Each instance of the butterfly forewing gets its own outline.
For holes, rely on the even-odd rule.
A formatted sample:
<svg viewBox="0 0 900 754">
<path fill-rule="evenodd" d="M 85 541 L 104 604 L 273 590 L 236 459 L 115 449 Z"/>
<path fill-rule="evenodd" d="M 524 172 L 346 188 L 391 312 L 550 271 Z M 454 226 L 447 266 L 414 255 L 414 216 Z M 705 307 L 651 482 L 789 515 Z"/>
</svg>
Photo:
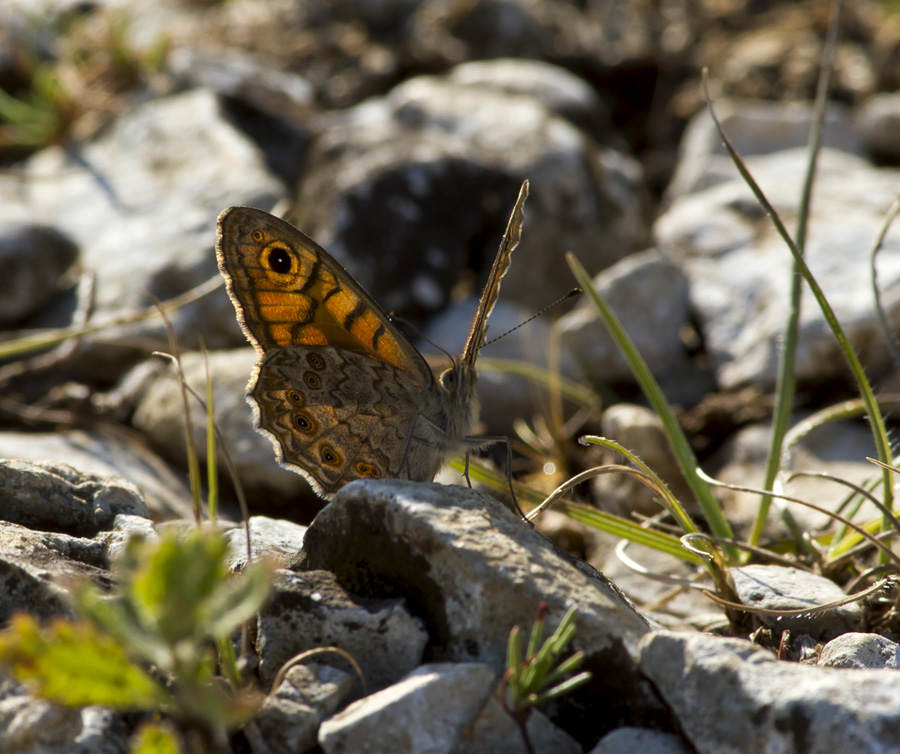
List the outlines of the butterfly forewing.
<svg viewBox="0 0 900 754">
<path fill-rule="evenodd" d="M 291 345 L 329 346 L 366 353 L 370 357 L 389 363 L 411 374 L 414 380 L 429 384 L 432 378 L 424 359 L 393 325 L 370 296 L 346 274 L 337 262 L 315 242 L 287 223 L 260 210 L 235 206 L 220 214 L 217 258 L 244 331 L 261 353 L 273 348 Z"/>
<path fill-rule="evenodd" d="M 487 332 L 487 321 L 498 299 L 501 281 L 509 268 L 512 252 L 520 242 L 524 215 L 524 204 L 529 192 L 529 183 L 526 179 L 522 185 L 515 205 L 510 216 L 506 231 L 503 237 L 496 257 L 491 269 L 488 280 L 483 290 L 472 326 L 463 351 L 462 361 L 473 366 L 480 350 L 485 344 Z"/>
</svg>

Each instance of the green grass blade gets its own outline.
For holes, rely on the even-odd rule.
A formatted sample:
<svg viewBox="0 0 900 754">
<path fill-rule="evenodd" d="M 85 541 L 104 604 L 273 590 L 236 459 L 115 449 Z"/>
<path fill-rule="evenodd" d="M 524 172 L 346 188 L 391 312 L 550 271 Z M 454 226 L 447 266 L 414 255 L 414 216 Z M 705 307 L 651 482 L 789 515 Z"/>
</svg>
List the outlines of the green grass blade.
<svg viewBox="0 0 900 754">
<path fill-rule="evenodd" d="M 791 271 L 791 284 L 788 320 L 786 324 L 776 383 L 776 392 L 769 452 L 762 489 L 772 491 L 781 468 L 782 449 L 794 401 L 796 384 L 795 369 L 801 306 L 802 282 L 795 262 Z M 817 89 L 813 118 L 811 122 L 809 158 L 800 201 L 797 224 L 797 246 L 799 254 L 804 255 L 813 186 L 821 143 L 830 80 L 836 46 L 841 3 L 836 0 L 832 5 L 832 18 Z M 767 495 L 762 498 L 748 541 L 753 547 L 759 544 L 773 498 Z M 812 544 L 802 537 L 797 540 L 798 547 L 810 548 Z M 791 531 L 796 531 L 792 516 L 786 523 Z M 781 511 L 783 519 L 791 515 L 783 505 Z"/>
<path fill-rule="evenodd" d="M 777 231 L 788 247 L 800 271 L 813 294 L 849 365 L 865 405 L 879 459 L 889 465 L 892 460 L 889 441 L 884 421 L 873 391 L 858 357 L 818 283 L 776 211 L 751 175 L 727 136 L 716 115 L 711 101 L 707 97 L 710 112 L 725 146 L 740 174 L 770 217 Z M 883 488 L 882 499 L 887 508 L 893 508 L 893 472 L 883 467 L 882 472 Z M 885 521 L 883 525 L 888 526 L 889 522 Z M 704 88 L 707 83 L 704 76 Z"/>
<path fill-rule="evenodd" d="M 694 494 L 712 532 L 721 539 L 732 539 L 734 535 L 730 525 L 724 516 L 720 505 L 708 485 L 697 475 L 697 460 L 669 404 L 643 358 L 634 346 L 618 319 L 605 300 L 596 289 L 587 273 L 573 254 L 569 253 L 566 258 L 579 284 L 591 299 L 598 310 L 607 328 L 630 367 L 641 388 L 662 422 L 667 438 L 687 482 Z M 724 548 L 729 561 L 736 562 L 740 556 L 737 549 L 729 545 Z"/>
<path fill-rule="evenodd" d="M 479 372 L 486 371 L 514 374 L 524 377 L 539 385 L 550 388 L 558 388 L 562 396 L 583 407 L 590 408 L 596 406 L 598 402 L 597 397 L 593 391 L 544 367 L 535 364 L 509 359 L 479 358 L 478 365 Z"/>
<path fill-rule="evenodd" d="M 609 534 L 678 558 L 692 564 L 706 566 L 707 562 L 695 554 L 685 549 L 678 538 L 666 533 L 643 527 L 634 522 L 604 511 L 582 504 L 561 500 L 555 505 L 558 509 L 574 520 Z"/>
<path fill-rule="evenodd" d="M 583 444 L 598 444 L 610 448 L 623 456 L 643 472 L 654 482 L 657 491 L 662 495 L 665 507 L 674 517 L 685 533 L 696 533 L 698 529 L 676 497 L 672 494 L 663 480 L 645 463 L 635 454 L 617 442 L 605 438 L 593 436 L 587 436 L 580 439 Z"/>
</svg>

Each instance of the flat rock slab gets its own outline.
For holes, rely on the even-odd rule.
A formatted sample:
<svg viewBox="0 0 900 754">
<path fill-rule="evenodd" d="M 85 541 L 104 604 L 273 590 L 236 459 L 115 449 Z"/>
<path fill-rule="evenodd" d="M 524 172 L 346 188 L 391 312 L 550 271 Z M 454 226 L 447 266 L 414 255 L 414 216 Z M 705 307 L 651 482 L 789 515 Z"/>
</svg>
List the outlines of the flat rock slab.
<svg viewBox="0 0 900 754">
<path fill-rule="evenodd" d="M 823 647 L 818 664 L 822 666 L 841 668 L 874 669 L 881 668 L 897 670 L 900 666 L 900 645 L 883 636 L 867 633 L 849 632 L 834 639 Z"/>
<path fill-rule="evenodd" d="M 277 571 L 273 593 L 258 617 L 257 646 L 260 657 L 260 678 L 266 686 L 271 684 L 282 665 L 296 655 L 320 647 L 339 647 L 355 658 L 362 670 L 369 690 L 380 689 L 397 681 L 421 663 L 427 635 L 419 620 L 410 616 L 400 598 L 374 599 L 358 598 L 346 592 L 335 580 L 332 574 L 325 572 L 308 572 L 300 574 L 287 571 Z M 336 657 L 342 669 L 348 669 L 346 661 L 333 653 L 325 653 L 319 661 L 329 663 Z"/>
<path fill-rule="evenodd" d="M 425 661 L 482 662 L 503 673 L 508 635 L 514 624 L 529 632 L 540 602 L 548 603 L 547 633 L 553 630 L 569 607 L 577 604 L 576 631 L 572 649 L 586 652 L 585 669 L 593 671 L 593 681 L 566 699 L 562 705 L 590 726 L 594 742 L 603 732 L 630 720 L 634 710 L 652 709 L 651 696 L 635 672 L 633 656 L 638 640 L 650 627 L 612 583 L 584 563 L 574 561 L 494 499 L 464 487 L 387 480 L 346 485 L 308 528 L 299 568 L 331 570 L 349 591 L 366 594 L 404 594 L 414 615 L 422 618 L 430 637 L 425 653 Z"/>
<path fill-rule="evenodd" d="M 848 670 L 816 667 L 778 661 L 772 654 L 746 641 L 699 634 L 659 631 L 646 635 L 640 646 L 640 668 L 668 703 L 683 732 L 699 754 L 757 754 L 761 752 L 791 752 L 797 754 L 834 754 L 841 751 L 856 754 L 885 754 L 898 751 L 898 731 L 900 727 L 900 676 L 893 670 Z"/>
<path fill-rule="evenodd" d="M 326 754 L 394 752 L 398 754 L 414 754 L 420 752 L 438 754 L 451 752 L 467 724 L 475 719 L 493 689 L 496 674 L 488 665 L 475 663 L 440 663 L 421 667 L 397 684 L 356 702 L 321 725 L 318 741 Z"/>
<path fill-rule="evenodd" d="M 751 565 L 728 570 L 742 604 L 763 609 L 789 611 L 814 608 L 841 599 L 846 596 L 837 584 L 823 577 L 794 568 L 764 565 Z M 766 627 L 807 634 L 817 639 L 829 639 L 859 627 L 862 615 L 859 603 L 851 603 L 825 611 L 793 616 L 780 616 L 754 613 L 752 618 Z"/>
</svg>

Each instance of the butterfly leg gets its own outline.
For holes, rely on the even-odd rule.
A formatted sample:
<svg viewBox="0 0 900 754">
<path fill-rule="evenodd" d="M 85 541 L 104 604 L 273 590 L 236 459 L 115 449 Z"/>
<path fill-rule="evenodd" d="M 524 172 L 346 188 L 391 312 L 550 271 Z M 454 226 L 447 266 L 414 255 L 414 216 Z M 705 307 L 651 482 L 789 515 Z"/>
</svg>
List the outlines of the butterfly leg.
<svg viewBox="0 0 900 754">
<path fill-rule="evenodd" d="M 512 447 L 508 436 L 492 436 L 472 438 L 465 438 L 477 444 L 481 443 L 486 444 L 502 442 L 506 445 L 507 457 L 507 462 L 506 466 L 508 487 L 513 505 L 517 514 L 525 521 L 532 525 L 527 518 L 520 507 L 513 487 L 512 476 Z M 472 487 L 468 472 L 469 468 L 469 450 L 465 455 L 465 468 L 464 475 L 470 488 Z"/>
</svg>

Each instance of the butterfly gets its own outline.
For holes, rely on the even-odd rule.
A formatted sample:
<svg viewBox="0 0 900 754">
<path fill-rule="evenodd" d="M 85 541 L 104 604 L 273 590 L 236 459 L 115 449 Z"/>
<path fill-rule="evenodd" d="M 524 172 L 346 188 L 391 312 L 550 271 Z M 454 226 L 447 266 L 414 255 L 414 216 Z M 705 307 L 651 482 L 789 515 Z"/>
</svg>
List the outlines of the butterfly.
<svg viewBox="0 0 900 754">
<path fill-rule="evenodd" d="M 231 206 L 218 217 L 217 260 L 240 325 L 259 356 L 246 391 L 257 431 L 271 439 L 278 462 L 305 476 L 317 494 L 328 500 L 343 486 L 356 479 L 403 478 L 430 482 L 449 457 L 481 448 L 499 439 L 471 437 L 480 412 L 475 361 L 486 340 L 487 324 L 513 251 L 520 239 L 529 184 L 524 181 L 481 297 L 462 355 L 440 374 L 433 373 L 426 361 L 362 287 L 321 246 L 288 223 L 258 209 Z"/>
</svg>

